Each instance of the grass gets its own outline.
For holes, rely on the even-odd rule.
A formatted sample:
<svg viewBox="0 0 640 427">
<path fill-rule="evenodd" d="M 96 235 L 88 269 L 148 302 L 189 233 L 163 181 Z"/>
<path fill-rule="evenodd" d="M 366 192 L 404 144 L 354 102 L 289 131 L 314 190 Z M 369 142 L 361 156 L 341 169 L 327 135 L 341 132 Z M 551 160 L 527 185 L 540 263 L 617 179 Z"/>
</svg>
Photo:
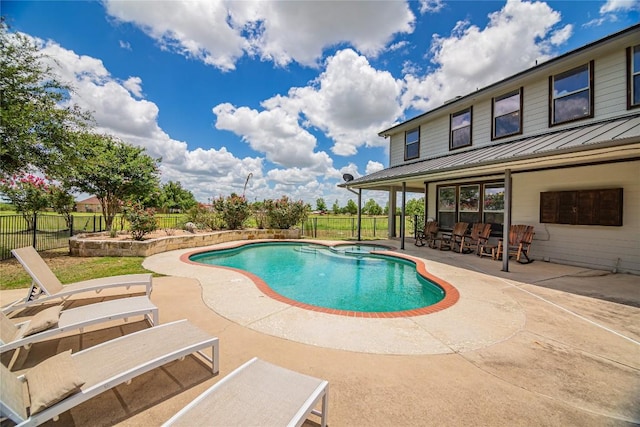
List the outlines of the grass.
<svg viewBox="0 0 640 427">
<path fill-rule="evenodd" d="M 42 257 L 63 284 L 107 276 L 138 273 L 150 273 L 141 266 L 145 257 L 72 257 L 68 255 L 68 248 L 40 252 Z M 2 281 L 0 285 L 0 290 L 27 288 L 31 283 L 30 277 L 15 258 L 0 261 L 0 270 L 2 270 Z"/>
</svg>

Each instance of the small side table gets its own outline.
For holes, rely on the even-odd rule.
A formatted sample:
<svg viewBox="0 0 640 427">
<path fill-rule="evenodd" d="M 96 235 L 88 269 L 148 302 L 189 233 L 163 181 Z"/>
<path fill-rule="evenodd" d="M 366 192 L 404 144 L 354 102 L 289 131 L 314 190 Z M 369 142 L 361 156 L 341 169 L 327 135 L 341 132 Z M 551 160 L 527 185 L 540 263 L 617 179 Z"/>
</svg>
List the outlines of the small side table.
<svg viewBox="0 0 640 427">
<path fill-rule="evenodd" d="M 490 256 L 492 260 L 493 259 L 496 259 L 497 254 L 496 253 L 497 246 L 494 244 L 484 244 L 479 246 L 477 255 L 480 257 L 486 256 Z"/>
</svg>

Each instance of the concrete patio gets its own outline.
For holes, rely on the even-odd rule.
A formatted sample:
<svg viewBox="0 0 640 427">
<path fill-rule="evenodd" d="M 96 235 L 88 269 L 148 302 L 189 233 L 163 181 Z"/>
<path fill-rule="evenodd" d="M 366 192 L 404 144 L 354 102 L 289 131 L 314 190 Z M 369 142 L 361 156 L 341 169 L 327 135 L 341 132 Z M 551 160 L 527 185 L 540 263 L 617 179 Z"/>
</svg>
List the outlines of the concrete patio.
<svg viewBox="0 0 640 427">
<path fill-rule="evenodd" d="M 253 356 L 329 381 L 329 424 L 333 426 L 478 425 L 505 426 L 531 425 L 616 426 L 640 424 L 640 278 L 536 261 L 528 266 L 510 262 L 510 273 L 501 272 L 502 263 L 474 256 L 415 247 L 408 238 L 403 253 L 424 259 L 428 271 L 452 284 L 460 291 L 460 302 L 448 309 L 424 316 L 398 319 L 358 319 L 312 312 L 284 305 L 259 293 L 245 275 L 211 267 L 188 265 L 178 260 L 189 249 L 158 254 L 145 259 L 144 267 L 170 276 L 155 278 L 152 300 L 160 309 L 160 323 L 184 318 L 220 338 L 220 375 L 212 377 L 207 368 L 194 357 L 165 366 L 91 400 L 64 414 L 55 425 L 100 425 L 151 426 L 161 424 L 200 393 Z M 126 324 L 115 322 L 110 327 L 36 344 L 23 362 L 22 371 L 60 350 L 85 348 L 103 340 L 147 326 L 144 322 L 133 320 Z M 26 293 L 26 289 L 0 292 L 2 305 Z M 100 298 L 71 301 L 72 305 L 110 298 L 109 294 L 100 294 Z M 400 247 L 399 240 L 376 242 Z"/>
</svg>

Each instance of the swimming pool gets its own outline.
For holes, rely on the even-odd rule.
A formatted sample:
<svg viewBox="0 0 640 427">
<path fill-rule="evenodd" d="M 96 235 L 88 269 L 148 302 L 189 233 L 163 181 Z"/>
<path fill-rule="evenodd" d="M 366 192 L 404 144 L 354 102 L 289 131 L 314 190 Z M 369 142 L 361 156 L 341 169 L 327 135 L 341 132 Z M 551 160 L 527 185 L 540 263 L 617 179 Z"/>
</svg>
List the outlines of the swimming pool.
<svg viewBox="0 0 640 427">
<path fill-rule="evenodd" d="M 272 292 L 285 298 L 305 305 L 343 312 L 372 313 L 403 313 L 437 304 L 446 297 L 443 287 L 417 273 L 416 264 L 411 261 L 369 252 L 385 250 L 389 248 L 373 245 L 339 245 L 331 247 L 315 244 L 291 242 L 250 243 L 236 248 L 210 251 L 189 256 L 189 261 L 247 271 L 261 279 Z"/>
</svg>

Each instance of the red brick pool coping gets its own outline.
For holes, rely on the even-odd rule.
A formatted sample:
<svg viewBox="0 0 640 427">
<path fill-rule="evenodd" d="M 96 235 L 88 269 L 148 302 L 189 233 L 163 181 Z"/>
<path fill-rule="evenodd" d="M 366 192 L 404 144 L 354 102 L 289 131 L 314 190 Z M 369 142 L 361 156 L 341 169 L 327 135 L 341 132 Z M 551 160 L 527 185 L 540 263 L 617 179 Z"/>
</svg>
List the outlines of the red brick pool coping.
<svg viewBox="0 0 640 427">
<path fill-rule="evenodd" d="M 249 278 L 263 294 L 273 299 L 289 305 L 308 310 L 322 313 L 361 318 L 394 318 L 420 316 L 434 313 L 449 308 L 458 302 L 460 295 L 458 291 L 454 286 L 440 278 L 435 276 L 428 272 L 423 261 L 419 258 L 395 252 L 379 251 L 371 251 L 374 254 L 403 259 L 415 264 L 418 274 L 437 285 L 444 291 L 445 295 L 443 299 L 437 303 L 429 306 L 410 310 L 387 312 L 365 312 L 333 309 L 306 304 L 286 297 L 274 291 L 266 282 L 256 275 L 247 271 L 230 267 L 210 265 L 192 261 L 190 257 L 197 254 L 208 252 L 214 252 L 218 250 L 227 250 L 258 243 L 283 242 L 283 240 L 273 241 L 261 241 L 244 242 L 218 249 L 210 249 L 198 250 L 184 254 L 180 257 L 180 261 L 190 264 L 215 268 L 221 268 L 237 272 Z M 335 245 L 329 245 L 317 242 L 306 242 L 329 247 L 344 245 L 353 245 L 357 243 L 339 243 Z M 371 246 L 381 246 L 372 242 Z M 295 244 L 301 241 L 294 241 Z"/>
</svg>

